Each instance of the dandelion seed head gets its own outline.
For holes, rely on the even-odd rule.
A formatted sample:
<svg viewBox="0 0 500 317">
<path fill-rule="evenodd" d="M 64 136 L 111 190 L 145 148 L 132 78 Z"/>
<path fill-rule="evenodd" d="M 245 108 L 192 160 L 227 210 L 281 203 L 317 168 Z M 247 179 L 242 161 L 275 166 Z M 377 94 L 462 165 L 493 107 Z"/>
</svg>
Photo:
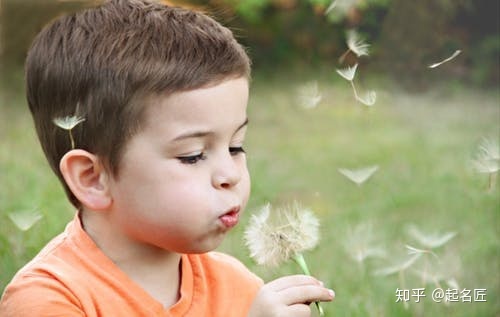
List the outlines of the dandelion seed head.
<svg viewBox="0 0 500 317">
<path fill-rule="evenodd" d="M 307 250 L 314 248 L 319 243 L 319 221 L 309 209 L 302 207 L 296 202 L 289 206 L 272 209 L 270 204 L 265 205 L 258 213 L 253 215 L 247 228 L 244 235 L 246 243 L 250 251 L 250 256 L 260 265 L 276 266 L 290 259 L 294 256 Z"/>
<path fill-rule="evenodd" d="M 359 34 L 354 30 L 348 30 L 347 33 L 347 45 L 352 52 L 356 54 L 356 56 L 360 57 L 361 56 L 368 56 L 369 54 L 369 47 L 370 45 L 364 42 L 364 40 L 360 38 Z"/>
<path fill-rule="evenodd" d="M 53 119 L 53 123 L 57 126 L 65 130 L 71 130 L 76 126 L 82 122 L 85 121 L 85 118 L 76 116 L 68 116 L 64 117 L 57 117 Z"/>
<path fill-rule="evenodd" d="M 352 82 L 355 76 L 358 65 L 359 64 L 355 64 L 353 67 L 349 66 L 343 69 L 338 69 L 335 71 L 345 79 Z"/>
</svg>

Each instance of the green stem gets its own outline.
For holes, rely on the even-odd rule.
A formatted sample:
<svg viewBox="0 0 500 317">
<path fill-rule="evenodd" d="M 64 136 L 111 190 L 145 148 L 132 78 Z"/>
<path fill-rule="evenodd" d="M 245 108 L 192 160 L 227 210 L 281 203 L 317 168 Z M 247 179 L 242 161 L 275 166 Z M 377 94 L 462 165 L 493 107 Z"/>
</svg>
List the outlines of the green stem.
<svg viewBox="0 0 500 317">
<path fill-rule="evenodd" d="M 296 254 L 293 259 L 301 268 L 303 272 L 307 275 L 311 276 L 311 274 L 308 267 L 306 262 L 302 254 L 298 253 L 300 254 Z M 324 316 L 324 312 L 319 302 L 315 302 L 315 304 L 318 310 L 320 316 Z"/>
</svg>

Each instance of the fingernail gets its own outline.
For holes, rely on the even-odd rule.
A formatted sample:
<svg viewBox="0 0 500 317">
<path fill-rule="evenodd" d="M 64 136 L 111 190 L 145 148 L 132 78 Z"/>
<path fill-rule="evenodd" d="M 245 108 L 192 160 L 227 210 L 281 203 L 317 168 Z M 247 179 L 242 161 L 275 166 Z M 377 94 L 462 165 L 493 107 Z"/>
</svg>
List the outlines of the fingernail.
<svg viewBox="0 0 500 317">
<path fill-rule="evenodd" d="M 335 292 L 331 289 L 328 290 L 329 295 L 333 298 L 335 297 Z"/>
</svg>

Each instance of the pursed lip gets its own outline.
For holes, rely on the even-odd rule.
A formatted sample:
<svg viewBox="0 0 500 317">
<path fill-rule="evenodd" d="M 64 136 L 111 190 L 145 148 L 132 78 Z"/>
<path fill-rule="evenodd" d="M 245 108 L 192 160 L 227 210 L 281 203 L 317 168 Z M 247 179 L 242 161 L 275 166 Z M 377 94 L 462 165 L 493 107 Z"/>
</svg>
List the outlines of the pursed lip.
<svg viewBox="0 0 500 317">
<path fill-rule="evenodd" d="M 239 221 L 240 210 L 240 206 L 237 206 L 233 207 L 228 210 L 218 218 L 220 222 L 225 228 L 229 229 L 235 226 L 236 226 Z"/>
</svg>

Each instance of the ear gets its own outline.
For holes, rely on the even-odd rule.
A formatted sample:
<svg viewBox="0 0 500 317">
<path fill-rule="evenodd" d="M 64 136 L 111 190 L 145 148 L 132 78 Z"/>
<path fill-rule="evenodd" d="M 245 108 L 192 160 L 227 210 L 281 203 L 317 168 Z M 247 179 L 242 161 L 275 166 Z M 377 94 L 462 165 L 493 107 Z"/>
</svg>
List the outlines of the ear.
<svg viewBox="0 0 500 317">
<path fill-rule="evenodd" d="M 108 179 L 107 172 L 99 158 L 95 155 L 80 149 L 76 149 L 68 152 L 64 155 L 60 162 L 60 170 L 67 185 L 78 200 L 87 208 L 94 210 L 102 211 L 108 209 L 112 202 L 112 198 L 109 192 Z"/>
</svg>

